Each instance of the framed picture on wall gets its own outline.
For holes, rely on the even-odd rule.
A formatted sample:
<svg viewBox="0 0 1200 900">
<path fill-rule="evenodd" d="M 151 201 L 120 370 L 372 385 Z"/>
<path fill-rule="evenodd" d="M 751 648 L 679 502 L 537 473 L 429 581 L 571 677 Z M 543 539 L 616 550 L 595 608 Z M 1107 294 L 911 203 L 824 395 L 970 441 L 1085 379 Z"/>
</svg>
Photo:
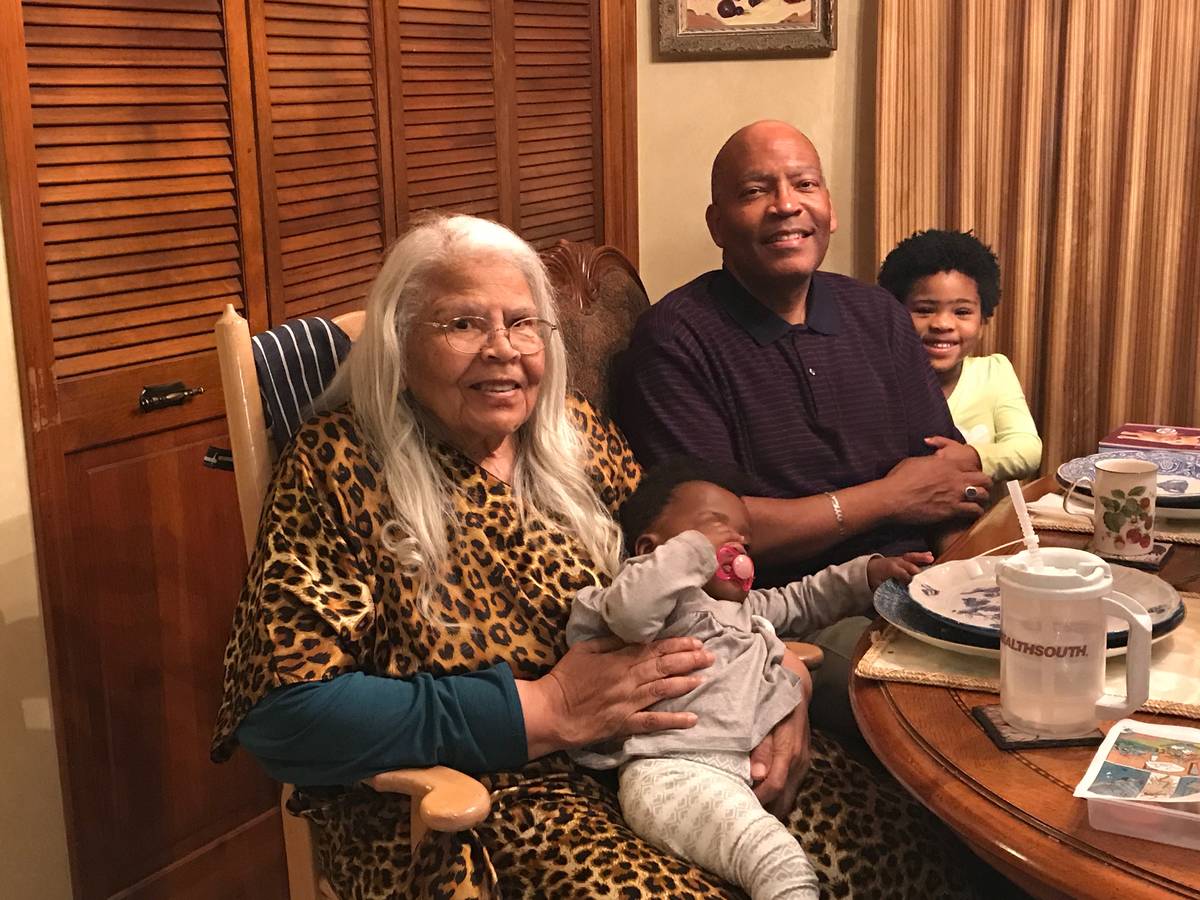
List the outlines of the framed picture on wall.
<svg viewBox="0 0 1200 900">
<path fill-rule="evenodd" d="M 665 58 L 744 58 L 827 54 L 836 48 L 836 0 L 657 0 L 659 20 L 659 55 Z"/>
</svg>

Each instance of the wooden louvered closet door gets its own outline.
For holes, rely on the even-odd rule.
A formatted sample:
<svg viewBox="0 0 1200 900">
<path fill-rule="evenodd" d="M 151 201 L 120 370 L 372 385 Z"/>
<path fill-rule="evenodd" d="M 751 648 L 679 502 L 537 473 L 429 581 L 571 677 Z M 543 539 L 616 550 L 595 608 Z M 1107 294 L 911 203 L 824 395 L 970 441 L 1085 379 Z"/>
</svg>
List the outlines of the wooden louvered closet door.
<svg viewBox="0 0 1200 900">
<path fill-rule="evenodd" d="M 400 47 L 397 162 L 400 199 L 405 214 L 433 208 L 463 211 L 503 221 L 540 249 L 560 239 L 597 243 L 614 242 L 636 251 L 629 234 L 605 225 L 603 155 L 616 156 L 627 149 L 603 146 L 602 19 L 620 13 L 619 5 L 583 0 L 399 0 Z"/>
<path fill-rule="evenodd" d="M 513 0 L 517 154 L 518 172 L 514 190 L 517 200 L 516 229 L 540 249 L 561 238 L 581 242 L 604 243 L 604 211 L 599 186 L 603 174 L 600 166 L 601 100 L 599 73 L 599 5 L 587 0 L 548 2 L 542 0 Z"/>
<path fill-rule="evenodd" d="M 286 895 L 276 788 L 244 753 L 220 768 L 208 762 L 207 747 L 219 697 L 222 652 L 245 566 L 232 474 L 200 466 L 206 447 L 227 445 L 211 326 L 226 302 L 244 311 L 254 332 L 298 316 L 358 308 L 387 247 L 414 214 L 427 209 L 468 212 L 499 219 L 542 248 L 560 238 L 613 244 L 637 258 L 634 0 L 0 0 L 0 192 L 16 335 L 73 881 L 77 897 L 270 898 Z M 148 413 L 136 411 L 142 386 L 178 382 L 207 391 L 179 406 Z"/>
<path fill-rule="evenodd" d="M 383 251 L 394 237 L 396 222 L 390 161 L 389 110 L 386 88 L 383 7 L 379 0 L 311 0 L 301 3 L 252 0 L 252 26 L 271 317 L 273 323 L 318 313 L 332 316 L 358 307 L 379 266 Z"/>
<path fill-rule="evenodd" d="M 199 465 L 207 445 L 225 443 L 223 410 L 211 329 L 225 302 L 244 308 L 258 328 L 266 325 L 252 137 L 244 17 L 220 0 L 4 0 L 0 29 L 4 75 L 4 164 L 12 189 L 5 217 L 26 393 L 40 561 L 75 892 L 78 897 L 285 897 L 276 787 L 246 758 L 220 770 L 208 761 L 207 747 L 218 700 L 222 651 L 245 564 L 231 476 Z M 141 387 L 176 381 L 207 392 L 181 406 L 150 413 L 137 412 Z"/>
</svg>

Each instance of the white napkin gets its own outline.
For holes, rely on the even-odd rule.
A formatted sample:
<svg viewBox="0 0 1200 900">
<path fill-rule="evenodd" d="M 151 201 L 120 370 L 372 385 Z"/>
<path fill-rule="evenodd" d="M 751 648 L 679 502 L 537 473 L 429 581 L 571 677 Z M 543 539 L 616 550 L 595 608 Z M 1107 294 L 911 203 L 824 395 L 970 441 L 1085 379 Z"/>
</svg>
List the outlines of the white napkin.
<svg viewBox="0 0 1200 900">
<path fill-rule="evenodd" d="M 1069 511 L 1082 515 L 1071 515 L 1064 511 L 1061 494 L 1049 493 L 1026 505 L 1032 517 L 1042 521 L 1042 527 L 1053 527 L 1053 522 L 1070 526 L 1069 530 L 1092 532 L 1093 505 L 1091 501 L 1078 500 L 1073 494 L 1069 502 Z M 1192 518 L 1183 519 L 1171 518 L 1168 510 L 1159 507 L 1156 511 L 1155 537 L 1162 540 L 1195 544 L 1200 543 L 1200 520 Z"/>
<path fill-rule="evenodd" d="M 1072 522 L 1081 525 L 1088 524 L 1092 518 L 1094 508 L 1093 503 L 1080 501 L 1076 496 L 1072 496 L 1069 502 L 1068 507 L 1071 513 L 1076 513 L 1081 515 L 1068 515 L 1063 508 L 1063 495 L 1056 493 L 1049 493 L 1036 500 L 1026 504 L 1030 513 L 1049 519 L 1057 519 Z"/>
</svg>

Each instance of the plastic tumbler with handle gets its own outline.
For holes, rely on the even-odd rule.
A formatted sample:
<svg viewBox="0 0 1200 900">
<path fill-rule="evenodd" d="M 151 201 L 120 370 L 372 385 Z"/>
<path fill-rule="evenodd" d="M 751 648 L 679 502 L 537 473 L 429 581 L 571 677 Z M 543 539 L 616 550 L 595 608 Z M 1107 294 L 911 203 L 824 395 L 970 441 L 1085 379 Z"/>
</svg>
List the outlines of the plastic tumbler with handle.
<svg viewBox="0 0 1200 900">
<path fill-rule="evenodd" d="M 1029 733 L 1063 737 L 1087 734 L 1102 720 L 1122 718 L 1141 706 L 1149 695 L 1151 624 L 1148 614 L 1135 600 L 1114 590 L 1110 566 L 1095 554 L 1068 548 L 1042 548 L 1035 558 L 1026 550 L 997 567 L 1001 604 L 1001 708 L 1007 723 Z M 1130 626 L 1126 659 L 1126 696 L 1104 694 L 1107 615 L 1124 619 Z"/>
</svg>

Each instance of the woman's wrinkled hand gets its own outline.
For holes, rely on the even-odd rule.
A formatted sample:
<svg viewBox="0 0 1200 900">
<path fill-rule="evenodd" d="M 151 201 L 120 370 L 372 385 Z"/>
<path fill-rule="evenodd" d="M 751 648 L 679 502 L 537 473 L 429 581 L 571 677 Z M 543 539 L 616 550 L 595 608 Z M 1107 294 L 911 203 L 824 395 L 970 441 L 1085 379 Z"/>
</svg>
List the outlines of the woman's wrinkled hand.
<svg viewBox="0 0 1200 900">
<path fill-rule="evenodd" d="M 713 664 L 714 658 L 696 638 L 681 637 L 662 640 L 643 645 L 628 645 L 616 638 L 603 638 L 574 644 L 547 675 L 537 680 L 516 682 L 525 720 L 528 754 L 531 759 L 557 750 L 577 748 L 608 739 L 665 730 L 691 728 L 698 721 L 695 713 L 645 711 L 659 700 L 682 696 L 697 687 L 704 678 L 696 672 Z"/>
<path fill-rule="evenodd" d="M 787 650 L 782 664 L 799 676 L 802 683 L 804 698 L 788 717 L 779 722 L 759 745 L 751 753 L 751 777 L 754 782 L 754 792 L 764 807 L 782 820 L 790 813 L 800 786 L 811 764 L 811 750 L 808 708 L 812 695 L 811 677 L 804 663 Z"/>
</svg>

